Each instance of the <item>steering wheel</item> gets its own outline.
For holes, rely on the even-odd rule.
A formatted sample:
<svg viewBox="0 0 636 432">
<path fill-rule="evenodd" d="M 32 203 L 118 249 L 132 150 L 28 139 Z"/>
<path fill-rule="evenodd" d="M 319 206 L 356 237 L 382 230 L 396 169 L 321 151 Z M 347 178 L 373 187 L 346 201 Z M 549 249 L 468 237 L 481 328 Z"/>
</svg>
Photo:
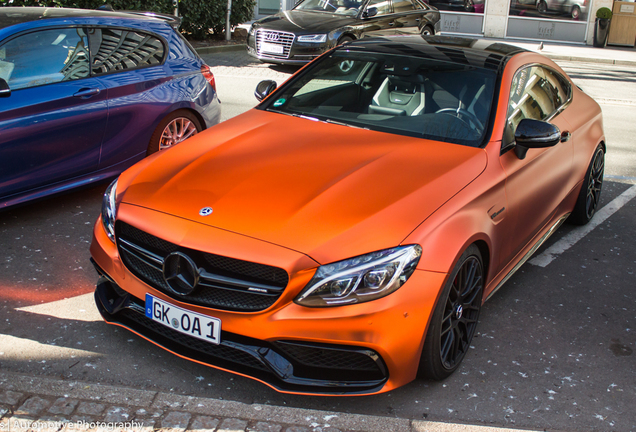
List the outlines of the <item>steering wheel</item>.
<svg viewBox="0 0 636 432">
<path fill-rule="evenodd" d="M 465 109 L 461 108 L 442 108 L 434 113 L 452 113 L 459 119 L 467 123 L 464 119 L 460 118 L 463 116 L 468 118 L 474 125 L 474 129 L 479 129 L 483 130 L 483 125 L 475 114 Z"/>
</svg>

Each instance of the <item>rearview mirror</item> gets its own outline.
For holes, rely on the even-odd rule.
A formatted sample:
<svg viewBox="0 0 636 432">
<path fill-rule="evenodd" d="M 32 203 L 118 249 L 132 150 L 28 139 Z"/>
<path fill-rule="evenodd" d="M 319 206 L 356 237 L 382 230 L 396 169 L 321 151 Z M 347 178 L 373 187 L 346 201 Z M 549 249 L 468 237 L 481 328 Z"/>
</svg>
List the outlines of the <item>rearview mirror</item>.
<svg viewBox="0 0 636 432">
<path fill-rule="evenodd" d="M 277 86 L 276 82 L 271 80 L 266 80 L 259 82 L 256 88 L 254 94 L 256 98 L 259 102 L 261 101 L 275 90 Z"/>
<path fill-rule="evenodd" d="M 11 91 L 9 86 L 7 82 L 2 78 L 0 78 L 0 97 L 8 97 L 11 95 Z"/>
<path fill-rule="evenodd" d="M 515 153 L 519 159 L 524 159 L 529 148 L 544 148 L 551 147 L 557 144 L 561 141 L 561 133 L 558 127 L 550 123 L 532 119 L 523 119 L 518 125 L 515 131 Z"/>
</svg>

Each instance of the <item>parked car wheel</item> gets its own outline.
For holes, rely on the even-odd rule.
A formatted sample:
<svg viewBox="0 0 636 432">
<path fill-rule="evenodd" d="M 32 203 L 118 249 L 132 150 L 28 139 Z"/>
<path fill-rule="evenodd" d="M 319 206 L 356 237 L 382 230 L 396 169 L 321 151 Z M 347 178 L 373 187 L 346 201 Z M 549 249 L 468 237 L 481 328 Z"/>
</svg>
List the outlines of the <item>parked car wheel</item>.
<svg viewBox="0 0 636 432">
<path fill-rule="evenodd" d="M 354 40 L 355 39 L 349 36 L 342 36 L 338 41 L 338 45 L 341 45 L 345 43 L 350 42 Z"/>
<path fill-rule="evenodd" d="M 423 36 L 431 36 L 435 34 L 433 27 L 427 25 L 422 29 L 421 34 Z"/>
<path fill-rule="evenodd" d="M 462 254 L 450 275 L 439 299 L 430 323 L 423 349 L 418 374 L 423 377 L 438 380 L 444 379 L 453 373 L 460 365 L 468 350 L 475 331 L 481 307 L 484 282 L 483 273 L 483 261 L 479 249 L 473 244 Z"/>
<path fill-rule="evenodd" d="M 604 158 L 605 152 L 601 144 L 596 149 L 593 159 L 587 171 L 583 184 L 573 211 L 568 220 L 568 222 L 578 225 L 582 225 L 586 224 L 591 220 L 597 209 L 600 198 L 603 181 L 604 169 Z"/>
<path fill-rule="evenodd" d="M 537 11 L 541 14 L 546 14 L 548 9 L 547 4 L 547 2 L 543 0 L 540 0 L 537 4 Z"/>
<path fill-rule="evenodd" d="M 574 20 L 578 20 L 580 17 L 581 11 L 579 6 L 578 5 L 574 5 L 572 8 L 571 13 L 571 18 Z"/>
<path fill-rule="evenodd" d="M 164 118 L 159 124 L 152 135 L 147 151 L 147 156 L 158 151 L 165 150 L 185 140 L 190 137 L 195 135 L 203 129 L 199 121 L 193 113 L 184 109 L 175 111 Z"/>
<path fill-rule="evenodd" d="M 464 10 L 467 12 L 472 12 L 475 10 L 474 1 L 475 0 L 464 0 Z"/>
</svg>

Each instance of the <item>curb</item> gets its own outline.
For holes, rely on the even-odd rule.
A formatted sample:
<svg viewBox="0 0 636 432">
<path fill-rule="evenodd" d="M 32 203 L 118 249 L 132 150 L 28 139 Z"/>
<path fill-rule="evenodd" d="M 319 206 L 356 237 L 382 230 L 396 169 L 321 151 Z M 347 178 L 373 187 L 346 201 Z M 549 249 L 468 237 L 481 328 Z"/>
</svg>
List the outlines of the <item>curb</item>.
<svg viewBox="0 0 636 432">
<path fill-rule="evenodd" d="M 571 56 L 567 56 L 555 54 L 551 54 L 541 53 L 552 60 L 558 60 L 576 62 L 594 63 L 601 64 L 608 64 L 622 66 L 636 66 L 636 61 L 626 60 L 619 60 L 599 58 L 585 57 Z"/>
<path fill-rule="evenodd" d="M 260 430 L 323 432 L 333 431 L 366 432 L 510 432 L 519 430 L 485 426 L 477 426 L 366 415 L 246 403 L 201 397 L 178 395 L 161 392 L 76 381 L 69 381 L 52 378 L 28 376 L 9 372 L 0 372 L 0 429 L 13 421 L 27 421 L 57 423 L 71 423 L 69 428 L 73 429 L 72 421 L 67 419 L 77 404 L 88 403 L 93 405 L 104 404 L 111 406 L 110 413 L 128 409 L 145 412 L 161 410 L 160 428 L 153 423 L 145 427 L 143 419 L 126 418 L 145 430 L 176 431 L 168 423 L 176 417 L 181 416 L 188 419 L 177 429 L 186 430 L 191 419 L 206 419 L 214 421 L 215 426 L 208 430 L 226 430 L 215 428 L 219 423 L 238 422 L 244 425 L 241 430 L 257 430 L 247 426 L 248 422 L 258 422 L 255 427 Z M 41 396 L 56 400 L 53 406 L 73 406 L 65 417 L 56 417 L 44 412 L 36 415 L 28 413 L 24 416 L 25 406 L 34 401 L 45 407 L 50 405 Z M 90 421 L 99 423 L 109 421 L 108 416 L 100 415 Z"/>
</svg>

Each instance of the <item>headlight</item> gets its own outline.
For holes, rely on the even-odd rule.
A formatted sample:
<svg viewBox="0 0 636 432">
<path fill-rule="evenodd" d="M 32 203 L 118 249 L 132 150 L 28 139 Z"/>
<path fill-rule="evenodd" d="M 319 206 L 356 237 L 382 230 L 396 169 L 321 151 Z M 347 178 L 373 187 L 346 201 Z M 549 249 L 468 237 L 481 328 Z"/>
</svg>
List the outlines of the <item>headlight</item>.
<svg viewBox="0 0 636 432">
<path fill-rule="evenodd" d="M 115 235 L 114 228 L 117 210 L 116 205 L 116 200 L 117 178 L 109 185 L 104 194 L 101 213 L 103 226 L 107 234 L 111 241 L 115 242 Z"/>
<path fill-rule="evenodd" d="M 319 267 L 315 275 L 295 300 L 299 305 L 315 307 L 335 306 L 358 303 L 374 300 L 385 296 L 393 292 L 403 285 L 413 273 L 419 261 L 422 250 L 418 244 L 379 251 Z"/>
<path fill-rule="evenodd" d="M 325 34 L 316 34 L 312 35 L 304 35 L 298 36 L 297 41 L 300 42 L 320 43 L 324 43 L 326 41 L 327 35 Z"/>
</svg>

